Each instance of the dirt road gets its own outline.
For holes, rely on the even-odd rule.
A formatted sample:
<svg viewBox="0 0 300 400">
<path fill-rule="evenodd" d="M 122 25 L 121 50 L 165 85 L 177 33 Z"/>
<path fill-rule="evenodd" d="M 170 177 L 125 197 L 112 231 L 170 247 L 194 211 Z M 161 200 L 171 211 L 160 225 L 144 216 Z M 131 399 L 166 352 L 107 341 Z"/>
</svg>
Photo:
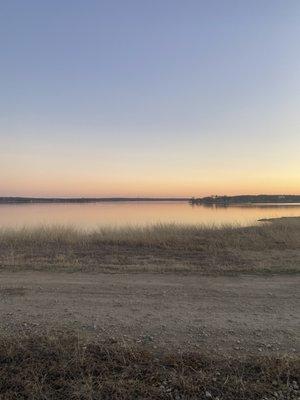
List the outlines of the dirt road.
<svg viewBox="0 0 300 400">
<path fill-rule="evenodd" d="M 199 349 L 217 352 L 239 354 L 251 352 L 260 353 L 294 353 L 299 351 L 299 275 L 258 276 L 246 275 L 234 277 L 167 274 L 109 274 L 36 272 L 16 273 L 1 272 L 0 277 L 0 320 L 2 332 L 29 331 L 40 332 L 45 329 L 67 328 L 83 331 L 88 334 L 145 343 L 158 348 L 162 346 L 166 348 L 175 346 L 180 349 Z"/>
</svg>

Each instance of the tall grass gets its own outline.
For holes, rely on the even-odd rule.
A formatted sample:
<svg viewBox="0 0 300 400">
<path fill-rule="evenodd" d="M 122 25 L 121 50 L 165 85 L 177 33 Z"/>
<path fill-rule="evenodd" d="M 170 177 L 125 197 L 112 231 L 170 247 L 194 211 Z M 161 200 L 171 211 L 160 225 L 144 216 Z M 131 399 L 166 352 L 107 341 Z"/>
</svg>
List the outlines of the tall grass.
<svg viewBox="0 0 300 400">
<path fill-rule="evenodd" d="M 250 227 L 242 227 L 237 224 L 233 225 L 216 226 L 198 225 L 168 224 L 159 224 L 144 226 L 111 227 L 102 227 L 92 230 L 84 230 L 68 226 L 58 225 L 49 226 L 45 225 L 34 228 L 30 228 L 24 227 L 19 229 L 7 228 L 0 229 L 0 245 L 32 245 L 63 244 L 80 245 L 114 243 L 119 244 L 153 246 L 165 245 L 169 246 L 184 245 L 190 247 L 201 247 L 203 245 L 218 245 L 221 247 L 230 247 L 255 249 L 272 248 L 280 246 L 284 246 L 288 248 L 297 248 L 300 244 L 300 224 L 279 223 L 271 224 L 268 223 Z"/>
<path fill-rule="evenodd" d="M 140 227 L 130 226 L 122 228 L 101 228 L 93 230 L 83 230 L 65 226 L 41 226 L 36 228 L 6 229 L 0 229 L 0 268 L 7 268 L 16 266 L 37 267 L 61 266 L 78 269 L 104 267 L 111 268 L 117 265 L 127 266 L 134 265 L 136 270 L 140 266 L 147 265 L 153 269 L 153 265 L 173 265 L 177 269 L 180 263 L 182 269 L 193 266 L 199 266 L 202 271 L 206 264 L 208 270 L 216 269 L 245 270 L 247 264 L 249 271 L 264 268 L 264 260 L 266 269 L 270 268 L 270 261 L 285 268 L 288 263 L 292 269 L 298 268 L 300 264 L 300 223 L 289 223 L 285 220 L 279 223 L 267 223 L 250 227 L 243 227 L 236 225 L 229 225 L 220 227 L 196 225 L 162 224 Z"/>
</svg>

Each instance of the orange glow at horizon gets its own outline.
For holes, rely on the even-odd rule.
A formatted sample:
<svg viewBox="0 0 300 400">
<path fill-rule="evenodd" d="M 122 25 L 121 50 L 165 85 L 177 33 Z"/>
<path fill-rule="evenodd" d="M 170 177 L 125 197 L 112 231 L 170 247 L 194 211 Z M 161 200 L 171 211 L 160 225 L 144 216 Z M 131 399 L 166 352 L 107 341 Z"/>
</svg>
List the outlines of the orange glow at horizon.
<svg viewBox="0 0 300 400">
<path fill-rule="evenodd" d="M 228 144 L 213 157 L 209 157 L 208 146 L 205 155 L 198 157 L 198 150 L 190 147 L 181 150 L 174 145 L 172 149 L 161 148 L 160 151 L 137 149 L 111 149 L 103 154 L 89 147 L 85 150 L 69 145 L 67 154 L 63 147 L 55 152 L 46 151 L 33 154 L 31 150 L 26 153 L 16 152 L 4 152 L 0 158 L 0 196 L 61 197 L 183 197 L 214 195 L 262 194 L 300 194 L 300 163 L 297 156 L 298 148 L 289 144 L 290 148 L 285 150 L 276 147 L 276 152 L 268 154 L 252 150 L 248 155 L 244 148 L 231 150 Z"/>
<path fill-rule="evenodd" d="M 278 179 L 258 180 L 246 180 L 241 179 L 237 180 L 223 180 L 211 179 L 211 182 L 204 181 L 183 180 L 171 181 L 159 179 L 156 181 L 136 181 L 132 180 L 114 181 L 98 181 L 79 179 L 63 179 L 59 180 L 33 179 L 21 179 L 2 183 L 0 189 L 0 195 L 4 196 L 53 197 L 185 197 L 215 195 L 262 194 L 300 194 L 300 188 L 299 181 L 295 180 Z"/>
</svg>

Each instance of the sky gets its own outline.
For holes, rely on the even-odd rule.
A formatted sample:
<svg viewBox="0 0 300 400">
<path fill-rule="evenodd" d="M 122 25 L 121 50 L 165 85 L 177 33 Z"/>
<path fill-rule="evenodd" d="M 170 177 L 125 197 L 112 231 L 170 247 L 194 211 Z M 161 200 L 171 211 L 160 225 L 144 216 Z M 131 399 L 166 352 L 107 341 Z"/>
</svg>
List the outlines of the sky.
<svg viewBox="0 0 300 400">
<path fill-rule="evenodd" d="M 0 6 L 0 196 L 180 196 L 190 196 L 271 193 L 300 194 L 300 0 L 111 0 L 2 0 Z"/>
</svg>

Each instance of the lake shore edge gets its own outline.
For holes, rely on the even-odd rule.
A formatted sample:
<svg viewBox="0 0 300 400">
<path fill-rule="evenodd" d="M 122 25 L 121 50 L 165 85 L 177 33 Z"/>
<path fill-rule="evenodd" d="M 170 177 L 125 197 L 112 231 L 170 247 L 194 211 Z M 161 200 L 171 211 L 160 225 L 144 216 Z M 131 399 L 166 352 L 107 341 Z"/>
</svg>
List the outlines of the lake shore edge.
<svg viewBox="0 0 300 400">
<path fill-rule="evenodd" d="M 189 272 L 205 274 L 232 273 L 294 273 L 300 271 L 300 217 L 268 219 L 259 225 L 246 227 L 235 225 L 226 225 L 222 227 L 210 227 L 199 225 L 159 224 L 146 226 L 113 228 L 101 228 L 93 230 L 82 230 L 66 226 L 43 226 L 35 228 L 9 229 L 0 228 L 0 270 L 22 271 L 29 270 L 106 272 L 110 273 L 127 272 L 156 272 L 160 273 L 175 272 Z"/>
</svg>

